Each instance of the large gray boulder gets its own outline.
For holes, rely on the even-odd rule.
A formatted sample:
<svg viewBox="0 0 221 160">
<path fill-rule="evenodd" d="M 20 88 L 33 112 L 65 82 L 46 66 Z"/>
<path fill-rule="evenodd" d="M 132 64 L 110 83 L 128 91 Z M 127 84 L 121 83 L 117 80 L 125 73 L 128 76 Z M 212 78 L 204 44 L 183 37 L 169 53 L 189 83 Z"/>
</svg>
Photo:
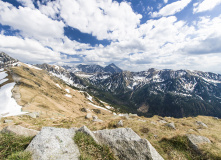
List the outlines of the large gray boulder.
<svg viewBox="0 0 221 160">
<path fill-rule="evenodd" d="M 32 159 L 35 160 L 78 160 L 80 155 L 79 149 L 78 148 L 73 139 L 73 138 L 75 134 L 75 129 L 69 129 L 48 127 L 44 127 L 40 132 L 39 134 L 35 136 L 35 137 L 29 145 L 26 150 L 32 153 Z"/>
<path fill-rule="evenodd" d="M 113 151 L 116 156 L 118 156 L 119 159 L 124 160 L 163 160 L 163 159 L 151 144 L 145 139 L 141 139 L 132 129 L 128 128 L 120 128 L 116 129 L 108 130 L 103 130 L 95 131 L 93 132 L 97 140 L 102 144 L 108 145 Z"/>
<path fill-rule="evenodd" d="M 211 141 L 206 137 L 201 136 L 192 134 L 188 134 L 186 135 L 189 141 L 190 145 L 196 152 L 200 152 L 199 145 L 207 143 L 211 143 Z"/>
<path fill-rule="evenodd" d="M 2 129 L 1 133 L 7 133 L 19 135 L 28 137 L 32 137 L 38 134 L 39 132 L 39 131 L 31 129 L 26 128 L 19 125 L 10 125 L 12 126 L 8 126 Z"/>
</svg>

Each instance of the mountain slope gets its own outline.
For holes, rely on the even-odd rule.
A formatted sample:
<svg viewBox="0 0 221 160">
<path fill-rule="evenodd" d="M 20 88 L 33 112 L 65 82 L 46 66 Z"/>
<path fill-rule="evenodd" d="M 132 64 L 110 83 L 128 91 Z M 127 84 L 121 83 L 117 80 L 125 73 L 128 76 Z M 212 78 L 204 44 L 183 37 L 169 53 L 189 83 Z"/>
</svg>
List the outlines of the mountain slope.
<svg viewBox="0 0 221 160">
<path fill-rule="evenodd" d="M 221 75 L 213 73 L 196 71 L 180 70 L 175 71 L 171 70 L 157 70 L 152 68 L 147 71 L 137 72 L 125 72 L 113 74 L 107 77 L 108 78 L 99 79 L 97 73 L 93 76 L 88 78 L 91 84 L 102 90 L 114 95 L 115 99 L 121 104 L 126 105 L 128 109 L 138 110 L 139 114 L 147 116 L 151 116 L 157 114 L 163 116 L 169 116 L 180 117 L 189 116 L 204 115 L 221 116 Z M 144 113 L 139 110 L 140 107 L 146 108 Z M 102 97 L 103 92 L 99 97 Z"/>
</svg>

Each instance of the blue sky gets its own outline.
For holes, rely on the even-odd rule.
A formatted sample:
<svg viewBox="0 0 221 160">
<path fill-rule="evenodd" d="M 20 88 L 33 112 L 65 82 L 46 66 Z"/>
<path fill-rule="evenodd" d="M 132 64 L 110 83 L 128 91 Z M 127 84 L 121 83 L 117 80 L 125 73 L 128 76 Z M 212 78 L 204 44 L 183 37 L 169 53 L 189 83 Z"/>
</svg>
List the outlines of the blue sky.
<svg viewBox="0 0 221 160">
<path fill-rule="evenodd" d="M 103 66 L 114 63 L 125 70 L 136 71 L 147 70 L 148 68 L 167 69 L 185 69 L 207 71 L 221 73 L 221 41 L 221 0 L 114 0 L 28 0 L 0 0 L 0 52 L 3 51 L 23 62 L 35 64 L 36 63 L 46 63 L 63 65 L 92 64 L 98 64 Z"/>
</svg>

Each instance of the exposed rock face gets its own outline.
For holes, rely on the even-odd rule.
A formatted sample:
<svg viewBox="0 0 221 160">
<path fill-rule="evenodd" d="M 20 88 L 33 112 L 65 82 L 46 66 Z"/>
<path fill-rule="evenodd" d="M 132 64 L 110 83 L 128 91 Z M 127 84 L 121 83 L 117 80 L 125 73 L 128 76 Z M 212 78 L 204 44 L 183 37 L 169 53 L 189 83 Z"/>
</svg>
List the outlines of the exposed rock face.
<svg viewBox="0 0 221 160">
<path fill-rule="evenodd" d="M 19 61 L 11 57 L 3 52 L 1 52 L 0 55 L 0 68 L 3 68 L 8 66 L 16 62 L 17 62 Z"/>
<path fill-rule="evenodd" d="M 120 129 L 105 130 L 101 130 L 93 132 L 100 143 L 103 144 L 108 145 L 113 151 L 119 159 L 124 160 L 135 160 L 133 159 L 142 160 L 146 159 L 149 160 L 163 160 L 163 159 L 150 143 L 145 139 L 141 139 L 132 129 L 128 128 L 118 128 Z"/>
<path fill-rule="evenodd" d="M 31 129 L 25 128 L 19 125 L 10 125 L 12 126 L 8 126 L 4 128 L 3 128 L 1 132 L 4 133 L 10 133 L 18 135 L 26 136 L 27 137 L 31 137 L 36 135 L 40 132 L 39 131 Z"/>
<path fill-rule="evenodd" d="M 78 160 L 80 155 L 79 150 L 77 146 L 74 142 L 73 138 L 75 134 L 75 130 L 73 129 L 54 128 L 52 127 L 44 127 L 40 132 L 32 141 L 27 148 L 26 151 L 30 151 L 32 154 L 32 159 L 35 160 Z"/>
<path fill-rule="evenodd" d="M 196 152 L 200 152 L 199 145 L 202 144 L 207 143 L 211 143 L 211 141 L 206 137 L 196 135 L 192 134 L 187 134 L 189 135 L 186 135 L 190 143 L 190 145 Z"/>
</svg>

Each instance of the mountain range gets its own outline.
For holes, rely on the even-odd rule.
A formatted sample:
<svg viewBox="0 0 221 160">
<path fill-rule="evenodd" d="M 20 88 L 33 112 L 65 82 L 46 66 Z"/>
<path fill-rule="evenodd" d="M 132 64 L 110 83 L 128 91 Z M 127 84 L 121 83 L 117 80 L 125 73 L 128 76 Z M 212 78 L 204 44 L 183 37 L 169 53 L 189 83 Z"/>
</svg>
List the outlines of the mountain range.
<svg viewBox="0 0 221 160">
<path fill-rule="evenodd" d="M 215 73 L 198 71 L 184 70 L 168 70 L 170 69 L 160 70 L 152 68 L 146 71 L 136 72 L 124 71 L 114 64 L 111 64 L 105 67 L 97 65 L 79 65 L 75 67 L 44 64 L 39 64 L 35 66 L 47 71 L 62 80 L 69 85 L 73 87 L 79 88 L 100 99 L 109 103 L 118 110 L 126 112 L 131 112 L 148 117 L 155 115 L 178 117 L 184 117 L 202 115 L 221 117 L 221 75 Z M 6 64 L 16 61 L 15 59 L 11 59 L 7 62 L 3 60 L 6 54 L 1 54 L 1 64 L 5 63 Z"/>
</svg>

